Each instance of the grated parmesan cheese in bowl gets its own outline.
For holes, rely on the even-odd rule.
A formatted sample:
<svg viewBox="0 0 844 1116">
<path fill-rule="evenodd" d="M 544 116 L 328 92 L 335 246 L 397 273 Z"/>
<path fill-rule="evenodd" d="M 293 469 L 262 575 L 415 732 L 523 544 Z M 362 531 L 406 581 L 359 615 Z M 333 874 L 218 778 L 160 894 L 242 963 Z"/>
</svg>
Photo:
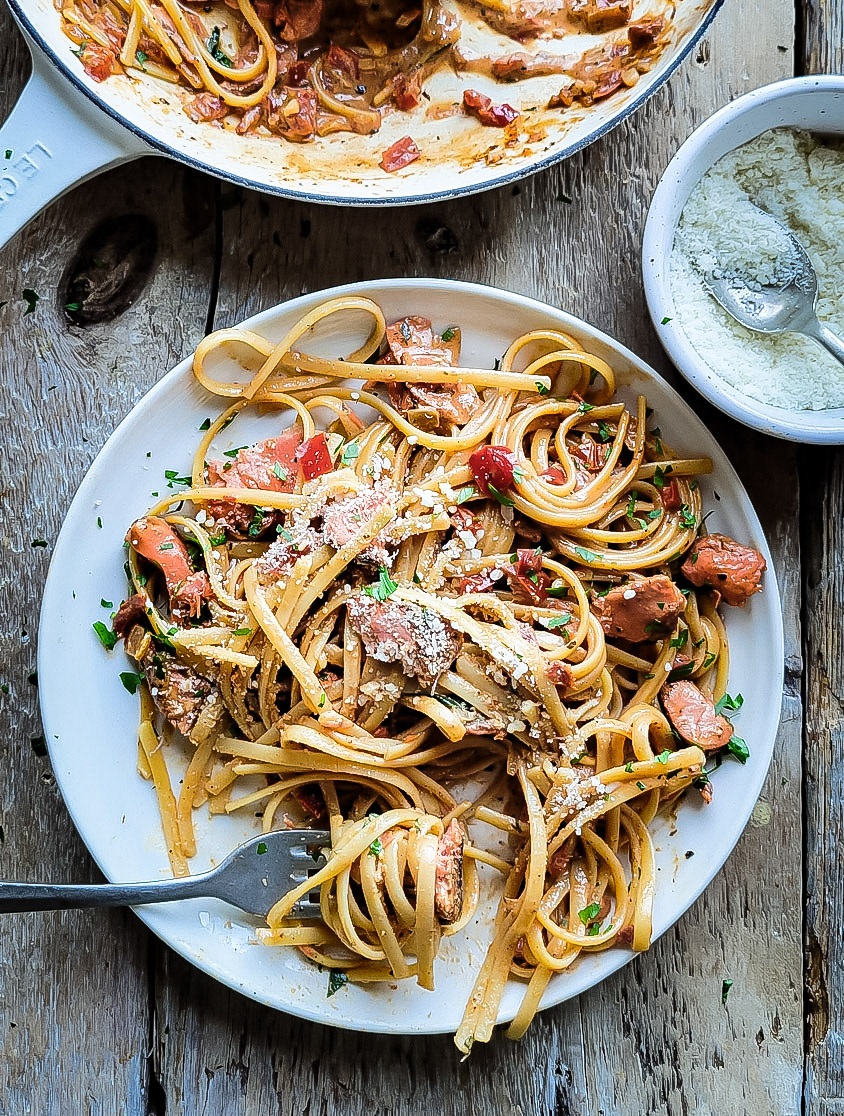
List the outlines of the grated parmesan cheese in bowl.
<svg viewBox="0 0 844 1116">
<path fill-rule="evenodd" d="M 728 314 L 707 291 L 700 273 L 749 275 L 761 285 L 787 282 L 788 257 L 781 239 L 758 214 L 754 206 L 766 210 L 792 229 L 806 250 L 817 272 L 819 289 L 818 318 L 837 333 L 844 332 L 844 148 L 838 140 L 827 142 L 798 129 L 779 128 L 766 131 L 722 157 L 711 167 L 688 197 L 676 230 L 670 264 L 670 281 L 675 310 L 674 326 L 681 329 L 701 360 L 730 388 L 761 403 L 793 411 L 844 407 L 844 366 L 810 339 L 794 333 L 766 335 L 747 330 Z"/>
</svg>

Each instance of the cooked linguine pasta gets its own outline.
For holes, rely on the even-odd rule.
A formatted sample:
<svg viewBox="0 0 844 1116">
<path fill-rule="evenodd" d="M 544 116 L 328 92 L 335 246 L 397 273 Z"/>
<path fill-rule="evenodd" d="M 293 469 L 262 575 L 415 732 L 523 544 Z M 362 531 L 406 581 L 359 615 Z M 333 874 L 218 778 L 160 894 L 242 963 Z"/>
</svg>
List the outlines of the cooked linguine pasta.
<svg viewBox="0 0 844 1116">
<path fill-rule="evenodd" d="M 324 868 L 276 903 L 261 936 L 268 945 L 294 947 L 331 972 L 333 982 L 409 979 L 434 988 L 434 962 L 442 935 L 459 935 L 479 902 L 479 872 L 490 876 L 500 900 L 488 951 L 455 1041 L 462 1051 L 490 1037 L 507 980 L 525 981 L 525 996 L 508 1034 L 518 1038 L 529 1025 L 549 980 L 589 951 L 649 947 L 655 878 L 651 825 L 658 811 L 696 787 L 709 800 L 706 755 L 748 754 L 722 713 L 740 705 L 726 693 L 729 658 L 719 599 L 738 606 L 761 586 L 762 557 L 722 535 L 703 536 L 698 476 L 711 470 L 709 460 L 675 454 L 654 425 L 643 395 L 630 406 L 617 395 L 613 368 L 564 332 L 545 328 L 516 338 L 493 368 L 459 367 L 460 329 L 413 316 L 389 325 L 373 300 L 345 295 L 312 309 L 277 344 L 244 329 L 220 330 L 200 343 L 192 364 L 197 381 L 227 404 L 198 440 L 190 477 L 169 477 L 173 487 L 128 531 L 130 592 L 113 623 L 141 670 L 140 772 L 154 784 L 174 874 L 185 874 L 196 849 L 193 812 L 259 812 L 265 832 L 284 825 L 318 825 L 332 833 Z M 329 324 L 335 337 L 348 312 L 368 316 L 372 330 L 363 345 L 334 360 L 309 353 L 312 332 Z M 238 417 L 251 408 L 280 415 L 273 438 L 214 453 L 237 434 Z M 322 918 L 306 922 L 295 917 L 296 900 L 318 888 Z M 244 374 L 221 380 L 220 370 L 240 367 Z"/>
</svg>

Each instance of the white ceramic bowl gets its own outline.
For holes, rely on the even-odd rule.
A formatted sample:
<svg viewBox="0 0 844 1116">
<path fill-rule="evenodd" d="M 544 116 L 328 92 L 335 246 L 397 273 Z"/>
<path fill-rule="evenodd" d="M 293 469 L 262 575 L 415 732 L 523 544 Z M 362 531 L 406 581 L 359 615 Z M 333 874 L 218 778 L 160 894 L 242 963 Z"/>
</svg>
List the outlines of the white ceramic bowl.
<svg viewBox="0 0 844 1116">
<path fill-rule="evenodd" d="M 663 345 L 676 367 L 710 402 L 740 422 L 777 437 L 805 443 L 844 444 L 844 408 L 800 412 L 764 404 L 742 394 L 719 378 L 697 353 L 676 321 L 677 313 L 671 285 L 670 263 L 675 231 L 683 209 L 693 189 L 708 170 L 723 156 L 774 127 L 793 127 L 813 132 L 844 136 L 844 76 L 822 75 L 789 79 L 754 90 L 719 110 L 694 132 L 672 159 L 654 193 L 646 222 L 643 245 L 643 276 L 649 312 Z"/>
</svg>

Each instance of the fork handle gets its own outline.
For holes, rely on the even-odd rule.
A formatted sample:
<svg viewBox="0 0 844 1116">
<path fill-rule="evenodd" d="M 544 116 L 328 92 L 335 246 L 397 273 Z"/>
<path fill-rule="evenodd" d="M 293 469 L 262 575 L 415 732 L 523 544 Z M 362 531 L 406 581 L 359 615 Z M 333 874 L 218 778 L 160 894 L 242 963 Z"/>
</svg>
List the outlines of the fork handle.
<svg viewBox="0 0 844 1116">
<path fill-rule="evenodd" d="M 0 913 L 103 907 L 132 906 L 191 898 L 208 897 L 209 891 L 205 873 L 187 878 L 156 881 L 147 883 L 111 884 L 67 884 L 0 882 Z"/>
<path fill-rule="evenodd" d="M 816 320 L 806 332 L 817 341 L 844 365 L 844 341 L 831 330 Z"/>
</svg>

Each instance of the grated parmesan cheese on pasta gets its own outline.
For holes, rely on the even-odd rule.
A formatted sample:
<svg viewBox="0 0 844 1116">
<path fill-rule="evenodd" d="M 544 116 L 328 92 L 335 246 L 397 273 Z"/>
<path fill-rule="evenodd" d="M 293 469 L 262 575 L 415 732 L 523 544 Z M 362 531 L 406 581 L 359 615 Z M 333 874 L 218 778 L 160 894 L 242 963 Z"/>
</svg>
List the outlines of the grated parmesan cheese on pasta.
<svg viewBox="0 0 844 1116">
<path fill-rule="evenodd" d="M 721 381 L 759 402 L 792 410 L 817 410 L 844 406 L 844 367 L 813 341 L 798 334 L 763 335 L 743 328 L 712 298 L 698 272 L 748 275 L 761 285 L 788 281 L 788 258 L 782 261 L 782 237 L 757 214 L 751 203 L 765 210 L 790 227 L 805 248 L 817 272 L 819 291 L 817 310 L 820 320 L 838 333 L 844 332 L 844 148 L 823 143 L 806 132 L 775 128 L 723 157 L 703 178 L 689 198 L 678 225 L 671 262 L 671 284 L 676 308 L 674 322 Z"/>
</svg>

